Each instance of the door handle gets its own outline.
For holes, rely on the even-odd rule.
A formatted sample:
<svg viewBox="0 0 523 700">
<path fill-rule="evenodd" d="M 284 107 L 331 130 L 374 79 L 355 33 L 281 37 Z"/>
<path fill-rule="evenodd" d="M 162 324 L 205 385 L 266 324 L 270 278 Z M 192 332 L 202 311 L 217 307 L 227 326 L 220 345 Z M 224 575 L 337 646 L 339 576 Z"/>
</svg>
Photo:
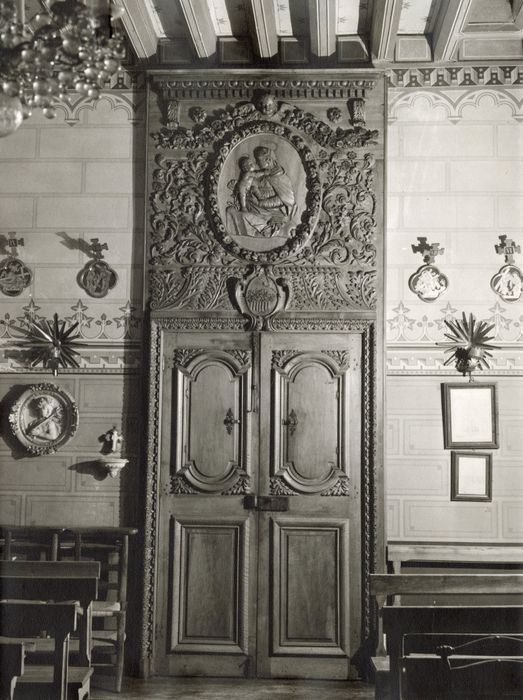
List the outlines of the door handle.
<svg viewBox="0 0 523 700">
<path fill-rule="evenodd" d="M 244 509 L 260 511 L 271 511 L 286 512 L 289 508 L 289 496 L 260 496 L 249 494 L 244 497 L 243 502 Z"/>
</svg>

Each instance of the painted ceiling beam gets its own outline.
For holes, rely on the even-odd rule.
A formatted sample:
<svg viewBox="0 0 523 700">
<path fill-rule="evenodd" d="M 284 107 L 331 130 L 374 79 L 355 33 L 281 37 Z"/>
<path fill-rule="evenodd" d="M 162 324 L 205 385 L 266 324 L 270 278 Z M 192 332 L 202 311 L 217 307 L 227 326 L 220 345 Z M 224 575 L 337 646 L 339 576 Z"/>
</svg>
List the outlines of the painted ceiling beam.
<svg viewBox="0 0 523 700">
<path fill-rule="evenodd" d="M 208 58 L 216 53 L 217 41 L 217 37 L 212 22 L 208 6 L 205 0 L 179 0 L 180 6 L 186 22 L 188 31 L 193 42 L 195 50 L 199 58 L 203 59 Z"/>
<path fill-rule="evenodd" d="M 273 3 L 269 3 L 265 0 L 250 0 L 251 21 L 250 23 L 253 46 L 255 54 L 263 58 L 270 58 L 274 56 L 278 53 L 278 40 L 276 24 L 276 19 Z"/>
<path fill-rule="evenodd" d="M 433 31 L 432 40 L 433 55 L 434 61 L 449 61 L 455 59 L 458 45 L 462 37 L 467 15 L 474 0 L 445 0 L 441 5 L 435 23 Z"/>
<path fill-rule="evenodd" d="M 323 57 L 332 56 L 336 50 L 336 0 L 309 0 L 309 14 L 310 36 L 311 50 L 312 54 Z"/>
<path fill-rule="evenodd" d="M 374 4 L 370 37 L 371 49 L 371 56 L 374 61 L 391 61 L 394 56 L 394 52 L 402 7 L 402 0 L 383 0 Z"/>
<path fill-rule="evenodd" d="M 122 16 L 121 20 L 137 57 L 143 59 L 148 58 L 156 54 L 158 41 L 163 35 L 162 28 L 157 17 L 152 14 L 144 0 L 115 0 L 115 6 L 123 8 L 125 12 Z"/>
</svg>

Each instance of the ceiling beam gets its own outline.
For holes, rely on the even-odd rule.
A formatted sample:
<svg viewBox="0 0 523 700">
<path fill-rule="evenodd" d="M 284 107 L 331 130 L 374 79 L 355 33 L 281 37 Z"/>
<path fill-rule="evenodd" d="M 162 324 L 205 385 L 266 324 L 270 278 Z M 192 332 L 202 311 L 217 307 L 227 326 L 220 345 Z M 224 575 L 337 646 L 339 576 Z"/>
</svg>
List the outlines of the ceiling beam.
<svg viewBox="0 0 523 700">
<path fill-rule="evenodd" d="M 148 58 L 156 54 L 158 41 L 163 35 L 162 27 L 158 18 L 148 7 L 148 3 L 143 0 L 115 0 L 115 6 L 123 8 L 125 11 L 121 18 L 124 28 L 133 48 L 137 58 L 143 59 Z"/>
<path fill-rule="evenodd" d="M 273 3 L 267 3 L 266 0 L 250 0 L 250 25 L 254 51 L 259 57 L 267 59 L 275 56 L 278 52 L 278 40 L 276 24 L 276 19 Z"/>
<path fill-rule="evenodd" d="M 465 25 L 467 15 L 474 0 L 445 0 L 442 3 L 435 21 L 432 38 L 432 45 L 434 61 L 449 61 L 455 59 L 458 45 L 462 37 L 462 33 Z"/>
<path fill-rule="evenodd" d="M 371 50 L 371 56 L 374 61 L 391 61 L 394 56 L 394 52 L 402 7 L 402 0 L 381 0 L 383 1 L 374 3 L 370 38 Z"/>
<path fill-rule="evenodd" d="M 309 0 L 309 14 L 310 36 L 311 51 L 313 55 L 324 57 L 332 56 L 336 50 L 336 0 Z"/>
<path fill-rule="evenodd" d="M 198 57 L 203 59 L 208 58 L 216 53 L 217 41 L 217 37 L 212 22 L 207 4 L 205 0 L 179 0 L 180 6 L 184 16 L 190 36 L 193 42 L 196 53 Z"/>
</svg>

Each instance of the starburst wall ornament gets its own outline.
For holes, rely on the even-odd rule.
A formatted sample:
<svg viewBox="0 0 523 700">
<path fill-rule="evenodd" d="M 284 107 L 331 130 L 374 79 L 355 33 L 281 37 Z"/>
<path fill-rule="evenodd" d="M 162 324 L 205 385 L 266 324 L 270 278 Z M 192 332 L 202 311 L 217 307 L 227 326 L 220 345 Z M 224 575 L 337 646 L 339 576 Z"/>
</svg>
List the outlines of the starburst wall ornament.
<svg viewBox="0 0 523 700">
<path fill-rule="evenodd" d="M 33 356 L 31 360 L 31 368 L 42 362 L 45 369 L 51 369 L 53 376 L 57 376 L 59 367 L 64 368 L 72 367 L 79 368 L 77 357 L 79 353 L 76 348 L 86 345 L 86 343 L 76 341 L 80 334 L 74 332 L 79 325 L 78 321 L 67 328 L 65 320 L 60 320 L 56 312 L 52 322 L 45 319 L 33 320 L 27 320 L 28 328 L 18 328 L 17 330 L 25 334 L 25 338 L 16 341 L 17 346 L 28 350 Z"/>
<path fill-rule="evenodd" d="M 495 337 L 487 335 L 495 328 L 493 324 L 489 325 L 486 321 L 477 321 L 471 312 L 467 318 L 464 312 L 461 320 L 445 320 L 446 325 L 450 332 L 444 334 L 451 342 L 441 342 L 436 345 L 448 348 L 444 351 L 452 353 L 444 363 L 445 366 L 454 362 L 457 371 L 465 375 L 469 374 L 469 381 L 473 381 L 472 372 L 477 369 L 489 368 L 489 364 L 486 358 L 493 357 L 489 350 L 499 349 L 499 347 L 488 343 Z"/>
</svg>

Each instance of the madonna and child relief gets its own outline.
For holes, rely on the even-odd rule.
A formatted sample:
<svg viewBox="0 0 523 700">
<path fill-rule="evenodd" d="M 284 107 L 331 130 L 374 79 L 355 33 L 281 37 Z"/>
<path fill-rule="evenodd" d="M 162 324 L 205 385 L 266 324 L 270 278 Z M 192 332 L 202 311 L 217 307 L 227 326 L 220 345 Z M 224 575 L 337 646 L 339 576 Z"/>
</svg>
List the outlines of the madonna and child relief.
<svg viewBox="0 0 523 700">
<path fill-rule="evenodd" d="M 271 250 L 284 244 L 293 233 L 300 221 L 305 205 L 305 172 L 299 156 L 293 147 L 283 139 L 254 136 L 245 140 L 233 149 L 224 165 L 221 177 L 228 190 L 226 196 L 221 198 L 225 211 L 221 212 L 228 234 L 242 247 L 258 251 Z"/>
</svg>

